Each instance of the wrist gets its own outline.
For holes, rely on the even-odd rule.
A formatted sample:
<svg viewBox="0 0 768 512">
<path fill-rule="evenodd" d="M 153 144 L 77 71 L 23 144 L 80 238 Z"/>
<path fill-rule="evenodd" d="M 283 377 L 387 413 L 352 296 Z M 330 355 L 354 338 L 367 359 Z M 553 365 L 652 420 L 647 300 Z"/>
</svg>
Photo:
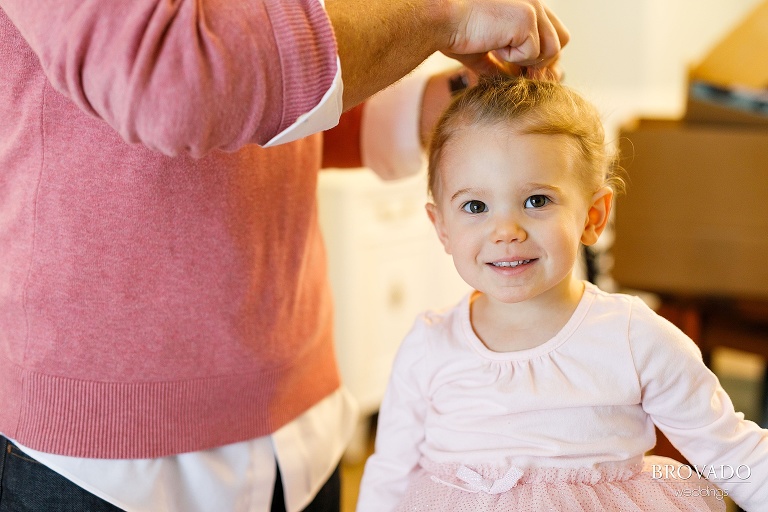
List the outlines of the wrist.
<svg viewBox="0 0 768 512">
<path fill-rule="evenodd" d="M 436 38 L 436 46 L 435 51 L 443 51 L 451 47 L 455 41 L 458 27 L 462 19 L 463 6 L 465 2 L 457 0 L 422 0 L 426 17 L 429 25 L 427 29 L 433 32 Z"/>
</svg>

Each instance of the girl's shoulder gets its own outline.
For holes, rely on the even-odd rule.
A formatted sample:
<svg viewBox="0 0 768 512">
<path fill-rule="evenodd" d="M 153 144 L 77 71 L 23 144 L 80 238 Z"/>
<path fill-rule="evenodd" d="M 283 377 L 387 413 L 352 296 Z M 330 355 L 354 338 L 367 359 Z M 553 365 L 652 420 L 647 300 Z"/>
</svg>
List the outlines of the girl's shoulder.
<svg viewBox="0 0 768 512">
<path fill-rule="evenodd" d="M 627 341 L 636 360 L 642 363 L 654 359 L 664 359 L 668 361 L 701 360 L 701 353 L 697 345 L 683 332 L 675 325 L 656 311 L 659 305 L 653 296 L 643 296 L 625 293 L 609 293 L 598 289 L 597 293 L 604 307 L 613 311 L 613 315 L 606 315 L 616 326 L 626 333 Z"/>
<path fill-rule="evenodd" d="M 652 300 L 628 293 L 611 293 L 603 291 L 593 285 L 588 287 L 589 293 L 595 294 L 587 323 L 587 329 L 591 334 L 590 343 L 594 343 L 595 336 L 609 337 L 609 346 L 626 347 L 637 372 L 643 373 L 660 369 L 681 368 L 692 366 L 700 367 L 702 357 L 698 346 L 681 330 L 654 310 L 655 304 Z"/>
<path fill-rule="evenodd" d="M 464 323 L 469 321 L 469 313 L 471 293 L 467 293 L 458 302 L 451 306 L 440 308 L 435 308 L 429 309 L 421 313 L 417 318 L 415 322 L 416 326 L 421 325 L 423 329 L 428 331 L 437 332 L 444 334 L 461 330 Z"/>
<path fill-rule="evenodd" d="M 420 352 L 441 352 L 451 346 L 463 345 L 462 340 L 467 336 L 467 330 L 471 331 L 469 312 L 469 301 L 472 294 L 468 293 L 455 304 L 449 307 L 429 309 L 424 311 L 417 316 L 410 330 L 403 341 L 401 349 L 406 349 L 410 346 L 417 346 Z"/>
<path fill-rule="evenodd" d="M 656 345 L 660 343 L 666 345 L 661 349 L 666 349 L 671 345 L 682 346 L 688 351 L 692 342 L 682 331 L 656 311 L 658 305 L 652 296 L 644 296 L 628 293 L 605 292 L 594 285 L 587 284 L 587 292 L 594 296 L 588 315 L 595 327 L 599 326 L 602 331 L 611 331 L 616 335 L 626 336 L 631 345 Z"/>
<path fill-rule="evenodd" d="M 598 316 L 604 321 L 614 321 L 622 324 L 626 323 L 639 322 L 654 324 L 665 321 L 654 310 L 656 303 L 652 295 L 648 294 L 623 292 L 610 292 L 603 290 L 591 283 L 586 283 L 585 295 L 589 294 L 593 296 L 590 312 L 593 316 Z"/>
</svg>

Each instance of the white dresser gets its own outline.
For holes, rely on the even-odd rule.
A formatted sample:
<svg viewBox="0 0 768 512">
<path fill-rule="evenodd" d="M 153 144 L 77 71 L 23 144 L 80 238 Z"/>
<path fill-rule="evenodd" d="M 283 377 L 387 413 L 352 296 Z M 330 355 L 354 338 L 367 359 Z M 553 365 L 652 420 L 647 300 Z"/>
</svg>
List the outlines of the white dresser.
<svg viewBox="0 0 768 512">
<path fill-rule="evenodd" d="M 400 342 L 411 327 L 417 314 L 426 309 L 454 305 L 469 289 L 454 270 L 450 256 L 445 254 L 424 209 L 427 199 L 425 174 L 386 183 L 368 169 L 321 171 L 318 188 L 319 214 L 328 252 L 329 272 L 335 300 L 335 322 L 336 350 L 344 383 L 359 402 L 363 424 L 378 409 L 385 390 L 392 362 Z"/>
</svg>

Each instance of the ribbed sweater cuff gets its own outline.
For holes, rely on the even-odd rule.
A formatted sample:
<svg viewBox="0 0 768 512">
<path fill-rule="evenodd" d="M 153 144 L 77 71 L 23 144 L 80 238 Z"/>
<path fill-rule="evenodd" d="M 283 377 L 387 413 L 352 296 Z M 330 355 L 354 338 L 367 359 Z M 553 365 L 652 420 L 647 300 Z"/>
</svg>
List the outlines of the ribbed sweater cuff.
<svg viewBox="0 0 768 512">
<path fill-rule="evenodd" d="M 337 47 L 331 24 L 321 4 L 316 0 L 303 0 L 299 2 L 271 2 L 266 4 L 278 48 L 282 75 L 283 115 L 279 131 L 282 131 L 294 123 L 299 116 L 309 111 L 317 105 L 331 85 L 337 70 Z"/>
</svg>

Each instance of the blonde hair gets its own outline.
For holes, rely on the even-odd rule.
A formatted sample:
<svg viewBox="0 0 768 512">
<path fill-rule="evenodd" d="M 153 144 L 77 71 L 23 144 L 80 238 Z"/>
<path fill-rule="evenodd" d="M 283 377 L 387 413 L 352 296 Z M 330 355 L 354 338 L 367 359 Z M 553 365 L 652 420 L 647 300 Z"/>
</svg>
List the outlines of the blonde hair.
<svg viewBox="0 0 768 512">
<path fill-rule="evenodd" d="M 557 82 L 540 80 L 533 80 L 521 77 L 493 76 L 482 78 L 477 85 L 465 91 L 450 104 L 437 123 L 429 144 L 428 188 L 431 196 L 435 197 L 439 178 L 437 168 L 443 150 L 450 139 L 458 130 L 474 125 L 514 125 L 518 133 L 529 134 L 563 134 L 572 137 L 584 160 L 582 180 L 593 192 L 606 185 L 618 192 L 623 189 L 623 182 L 614 169 L 614 158 L 608 155 L 602 122 L 596 109 L 588 102 L 571 89 Z"/>
</svg>

